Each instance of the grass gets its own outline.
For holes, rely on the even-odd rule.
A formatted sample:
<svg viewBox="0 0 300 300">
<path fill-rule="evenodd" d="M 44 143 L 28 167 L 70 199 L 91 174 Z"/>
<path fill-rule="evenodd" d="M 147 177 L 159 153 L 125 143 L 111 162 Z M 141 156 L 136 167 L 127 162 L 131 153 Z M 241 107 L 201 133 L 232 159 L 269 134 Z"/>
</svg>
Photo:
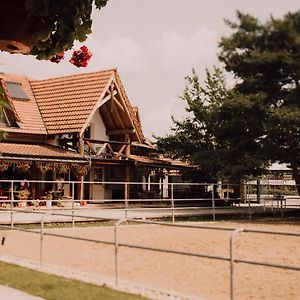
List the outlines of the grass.
<svg viewBox="0 0 300 300">
<path fill-rule="evenodd" d="M 116 291 L 104 286 L 99 286 L 65 278 L 53 275 L 6 263 L 0 261 L 0 284 L 8 286 L 25 292 L 32 295 L 39 296 L 48 300 L 73 300 L 77 299 L 94 300 L 99 300 L 103 299 L 108 300 L 136 300 L 147 299 L 136 295 Z"/>
</svg>

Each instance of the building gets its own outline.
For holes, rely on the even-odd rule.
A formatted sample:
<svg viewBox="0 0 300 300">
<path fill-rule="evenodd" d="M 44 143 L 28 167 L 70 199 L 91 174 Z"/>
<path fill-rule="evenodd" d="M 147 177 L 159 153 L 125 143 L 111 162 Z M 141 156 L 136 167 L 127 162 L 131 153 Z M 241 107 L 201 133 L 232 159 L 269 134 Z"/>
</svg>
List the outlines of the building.
<svg viewBox="0 0 300 300">
<path fill-rule="evenodd" d="M 165 158 L 158 154 L 157 150 L 145 137 L 142 130 L 138 109 L 131 105 L 117 70 L 112 69 L 104 71 L 42 80 L 33 80 L 23 76 L 0 73 L 2 97 L 9 105 L 4 108 L 0 120 L 0 130 L 7 132 L 6 138 L 0 142 L 0 179 L 37 181 L 30 184 L 30 198 L 35 199 L 43 197 L 50 191 L 54 196 L 57 191 L 55 184 L 40 181 L 55 181 L 59 178 L 64 180 L 64 196 L 74 195 L 74 199 L 115 199 L 127 197 L 138 197 L 147 191 L 147 184 L 151 178 L 162 183 L 167 181 L 166 175 L 171 171 L 190 170 L 189 166 L 179 161 L 175 161 Z M 144 182 L 144 185 L 132 185 L 126 188 L 122 185 L 114 184 L 102 184 L 102 182 Z M 22 188 L 16 183 L 13 188 L 2 182 L 4 192 L 12 188 L 13 190 Z M 71 187 L 71 181 L 77 181 L 76 185 Z M 83 181 L 90 182 L 83 185 Z"/>
</svg>

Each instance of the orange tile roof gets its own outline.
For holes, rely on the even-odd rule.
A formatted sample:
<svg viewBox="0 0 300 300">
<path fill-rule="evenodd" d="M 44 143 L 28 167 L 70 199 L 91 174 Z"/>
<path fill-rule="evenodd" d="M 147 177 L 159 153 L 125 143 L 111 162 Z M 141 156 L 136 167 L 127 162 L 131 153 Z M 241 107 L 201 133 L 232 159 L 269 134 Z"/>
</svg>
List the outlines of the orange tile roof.
<svg viewBox="0 0 300 300">
<path fill-rule="evenodd" d="M 133 107 L 129 100 L 124 87 L 118 74 L 117 72 L 116 74 L 116 81 L 121 91 L 122 96 L 124 100 L 133 122 L 133 124 L 135 128 L 138 139 L 138 141 L 142 143 L 143 142 L 145 141 L 145 137 L 142 130 L 141 123 L 139 115 L 138 108 L 137 107 Z"/>
<path fill-rule="evenodd" d="M 160 167 L 164 167 L 166 168 L 171 167 L 175 169 L 194 169 L 197 167 L 189 164 L 189 163 L 178 160 L 174 160 L 163 156 L 161 155 L 160 157 L 156 158 L 149 157 L 138 155 L 132 155 L 132 154 L 128 157 L 133 160 L 141 163 L 147 165 L 156 165 Z"/>
<path fill-rule="evenodd" d="M 78 153 L 61 149 L 57 147 L 49 145 L 31 144 L 8 143 L 2 142 L 0 144 L 0 151 L 1 155 L 0 159 L 6 156 L 24 156 L 37 157 L 35 158 L 42 157 L 54 158 L 77 159 L 85 159 L 78 154 Z"/>
<path fill-rule="evenodd" d="M 10 127 L 1 128 L 8 132 L 15 132 L 37 134 L 47 134 L 46 129 L 33 94 L 28 80 L 25 76 L 16 75 L 4 73 L 0 73 L 0 78 L 4 80 L 21 84 L 23 89 L 30 99 L 26 100 L 10 98 L 17 114 L 17 118 L 21 121 L 19 124 L 20 128 L 16 128 Z"/>
<path fill-rule="evenodd" d="M 12 99 L 16 113 L 20 120 L 20 128 L 16 128 L 10 127 L 0 128 L 8 132 L 16 132 L 36 134 L 54 134 L 80 132 L 86 122 L 97 102 L 109 86 L 114 79 L 125 105 L 127 111 L 134 127 L 137 140 L 142 144 L 145 140 L 141 127 L 141 123 L 137 107 L 132 106 L 129 100 L 120 78 L 116 69 L 111 69 L 104 71 L 67 76 L 42 80 L 30 80 L 24 76 L 0 73 L 0 77 L 7 81 L 17 82 L 21 84 L 25 93 L 29 96 L 29 100 Z"/>
<path fill-rule="evenodd" d="M 31 80 L 30 83 L 48 132 L 50 134 L 64 133 L 79 132 L 87 119 L 96 103 L 107 86 L 115 71 L 113 68 L 112 70 L 68 76 L 44 80 Z"/>
</svg>

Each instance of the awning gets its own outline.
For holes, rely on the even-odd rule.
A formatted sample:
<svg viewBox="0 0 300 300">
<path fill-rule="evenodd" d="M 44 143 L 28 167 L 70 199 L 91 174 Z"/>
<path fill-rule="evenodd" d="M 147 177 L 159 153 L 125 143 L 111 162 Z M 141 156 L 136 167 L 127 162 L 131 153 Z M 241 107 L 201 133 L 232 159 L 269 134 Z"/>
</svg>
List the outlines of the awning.
<svg viewBox="0 0 300 300">
<path fill-rule="evenodd" d="M 194 169 L 197 167 L 189 164 L 179 160 L 173 160 L 168 158 L 162 157 L 164 158 L 155 158 L 137 155 L 130 155 L 129 157 L 130 159 L 135 161 L 142 165 L 150 167 L 167 168 L 165 169 L 176 170 L 189 170 Z"/>
<path fill-rule="evenodd" d="M 78 153 L 67 150 L 62 149 L 58 147 L 50 145 L 36 144 L 9 143 L 6 142 L 0 142 L 0 160 L 24 160 L 48 162 L 65 163 L 80 163 L 87 164 L 88 160 L 78 154 Z"/>
</svg>

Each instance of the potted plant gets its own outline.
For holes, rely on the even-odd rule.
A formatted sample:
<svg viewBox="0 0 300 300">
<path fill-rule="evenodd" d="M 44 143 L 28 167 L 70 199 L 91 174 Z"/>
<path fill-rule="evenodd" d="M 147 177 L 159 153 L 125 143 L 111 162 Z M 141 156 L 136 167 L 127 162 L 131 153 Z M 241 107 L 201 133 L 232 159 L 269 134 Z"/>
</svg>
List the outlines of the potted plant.
<svg viewBox="0 0 300 300">
<path fill-rule="evenodd" d="M 6 171 L 10 166 L 12 164 L 6 161 L 0 161 L 0 172 L 3 172 Z"/>
<path fill-rule="evenodd" d="M 52 171 L 56 168 L 55 167 L 53 164 L 47 163 L 37 163 L 36 165 L 37 169 L 43 172 Z"/>
<path fill-rule="evenodd" d="M 21 189 L 23 190 L 20 190 L 17 196 L 18 200 L 19 198 L 18 207 L 24 208 L 26 207 L 26 203 L 30 194 L 29 190 L 25 189 Z"/>
<path fill-rule="evenodd" d="M 79 178 L 86 175 L 87 173 L 87 166 L 78 164 L 73 164 L 72 166 L 72 170 L 76 177 Z"/>
<path fill-rule="evenodd" d="M 64 174 L 68 173 L 69 169 L 69 166 L 67 164 L 61 163 L 62 164 L 57 164 L 56 167 L 55 167 L 58 174 Z"/>
<path fill-rule="evenodd" d="M 27 172 L 30 168 L 31 167 L 31 163 L 27 161 L 18 161 L 16 164 L 17 168 L 23 172 Z"/>
<path fill-rule="evenodd" d="M 92 8 L 94 4 L 99 10 L 107 4 L 108 0 L 58 0 L 52 1 L 30 0 L 14 0 L 6 1 L 0 0 L 0 9 L 1 13 L 0 24 L 0 49 L 14 53 L 20 53 L 33 55 L 40 59 L 44 59 L 48 60 L 57 54 L 63 53 L 63 51 L 72 49 L 75 40 L 82 42 L 86 40 L 87 35 L 91 33 L 91 28 L 92 22 L 91 18 Z M 5 29 L 8 32 L 4 33 Z"/>
</svg>

